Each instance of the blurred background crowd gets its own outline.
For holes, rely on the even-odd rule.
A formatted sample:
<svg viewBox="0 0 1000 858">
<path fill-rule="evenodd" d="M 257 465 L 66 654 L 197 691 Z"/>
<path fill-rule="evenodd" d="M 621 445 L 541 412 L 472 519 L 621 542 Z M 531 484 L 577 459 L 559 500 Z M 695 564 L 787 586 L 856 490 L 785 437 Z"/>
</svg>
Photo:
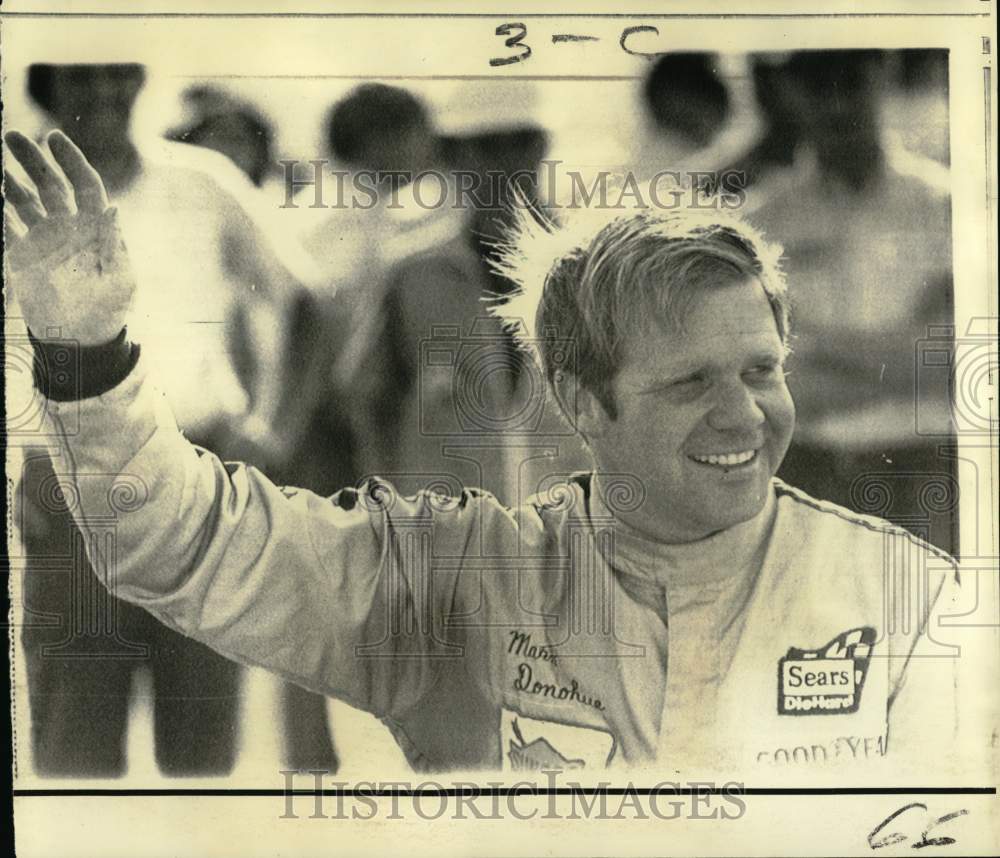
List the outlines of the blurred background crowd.
<svg viewBox="0 0 1000 858">
<path fill-rule="evenodd" d="M 141 64 L 34 64 L 24 70 L 24 100 L 4 115 L 7 127 L 65 130 L 101 173 L 120 218 L 141 286 L 129 330 L 155 365 L 180 425 L 190 439 L 229 459 L 249 461 L 280 482 L 328 494 L 376 473 L 408 490 L 480 485 L 511 506 L 588 463 L 581 448 L 544 398 L 540 376 L 485 311 L 483 299 L 508 289 L 489 267 L 492 244 L 510 222 L 515 192 L 541 210 L 555 198 L 540 191 L 546 158 L 590 182 L 602 171 L 645 179 L 664 170 L 705 173 L 717 190 L 738 189 L 746 217 L 786 249 L 794 335 L 789 381 L 798 409 L 798 433 L 779 476 L 816 496 L 894 520 L 951 552 L 957 548 L 953 507 L 928 501 L 927 481 L 952 485 L 954 465 L 938 448 L 948 437 L 947 385 L 921 386 L 922 430 L 915 421 L 916 343 L 952 320 L 947 51 L 936 50 L 855 51 L 744 55 L 672 53 L 657 57 L 642 80 L 556 83 L 494 79 L 414 89 L 398 82 L 286 81 L 239 86 L 216 80 L 188 81 L 160 106 L 157 133 L 138 134 L 134 121 L 150 72 Z M 247 705 L 247 671 L 159 624 L 139 608 L 104 598 L 93 569 L 75 572 L 72 587 L 58 558 L 81 558 L 78 534 L 54 485 L 61 466 L 43 449 L 23 448 L 17 523 L 24 550 L 23 627 L 34 769 L 44 776 L 110 777 L 126 773 L 139 669 L 158 770 L 169 776 L 225 776 L 239 762 L 241 719 L 265 717 L 273 725 L 278 756 L 288 768 L 336 770 L 363 733 L 343 727 L 354 715 L 294 686 L 275 687 L 273 710 Z M 419 206 L 407 181 L 389 174 L 373 185 L 372 206 L 315 208 L 315 187 L 305 184 L 289 207 L 282 160 L 296 161 L 298 178 L 311 176 L 310 159 L 351 176 L 361 171 L 511 176 L 476 205 Z M 89 610 L 86 634 L 68 635 L 65 619 Z"/>
</svg>

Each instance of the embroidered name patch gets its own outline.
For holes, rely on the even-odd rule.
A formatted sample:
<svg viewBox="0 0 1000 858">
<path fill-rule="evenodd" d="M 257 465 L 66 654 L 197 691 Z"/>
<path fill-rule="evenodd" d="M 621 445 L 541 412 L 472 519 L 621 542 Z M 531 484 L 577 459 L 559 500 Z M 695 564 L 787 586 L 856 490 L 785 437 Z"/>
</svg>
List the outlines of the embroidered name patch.
<svg viewBox="0 0 1000 858">
<path fill-rule="evenodd" d="M 876 633 L 872 627 L 862 627 L 843 632 L 823 647 L 814 650 L 791 648 L 778 664 L 778 713 L 788 715 L 847 714 L 858 711 L 863 686 Z"/>
<path fill-rule="evenodd" d="M 501 709 L 501 744 L 502 766 L 504 771 L 547 770 L 568 770 L 603 768 L 609 763 L 615 752 L 615 738 L 605 730 L 530 718 L 507 709 Z"/>
</svg>

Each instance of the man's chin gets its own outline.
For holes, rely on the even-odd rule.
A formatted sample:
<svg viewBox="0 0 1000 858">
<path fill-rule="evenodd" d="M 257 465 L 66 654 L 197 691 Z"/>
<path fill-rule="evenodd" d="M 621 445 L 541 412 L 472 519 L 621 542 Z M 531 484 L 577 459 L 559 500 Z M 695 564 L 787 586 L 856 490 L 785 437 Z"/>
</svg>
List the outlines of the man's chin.
<svg viewBox="0 0 1000 858">
<path fill-rule="evenodd" d="M 707 500 L 703 508 L 704 514 L 703 519 L 713 533 L 728 529 L 751 520 L 761 513 L 766 504 L 769 481 L 766 486 L 755 486 L 744 491 L 719 493 L 721 496 L 711 500 Z"/>
</svg>

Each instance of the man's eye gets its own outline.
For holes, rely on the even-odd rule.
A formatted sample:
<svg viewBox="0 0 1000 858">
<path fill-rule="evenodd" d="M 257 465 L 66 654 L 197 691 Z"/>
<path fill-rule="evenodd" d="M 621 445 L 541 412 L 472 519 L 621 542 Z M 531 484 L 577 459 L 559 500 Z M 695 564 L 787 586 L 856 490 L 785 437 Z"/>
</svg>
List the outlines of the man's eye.
<svg viewBox="0 0 1000 858">
<path fill-rule="evenodd" d="M 706 379 L 702 376 L 698 375 L 680 379 L 670 383 L 665 390 L 670 396 L 685 399 L 693 398 L 699 396 L 705 388 L 706 384 Z"/>
<path fill-rule="evenodd" d="M 757 365 L 751 368 L 748 373 L 752 378 L 767 379 L 780 375 L 782 367 L 781 363 L 772 362 Z"/>
<path fill-rule="evenodd" d="M 703 380 L 701 376 L 692 376 L 685 378 L 674 381 L 670 385 L 670 389 L 683 390 L 691 389 L 701 384 Z"/>
</svg>

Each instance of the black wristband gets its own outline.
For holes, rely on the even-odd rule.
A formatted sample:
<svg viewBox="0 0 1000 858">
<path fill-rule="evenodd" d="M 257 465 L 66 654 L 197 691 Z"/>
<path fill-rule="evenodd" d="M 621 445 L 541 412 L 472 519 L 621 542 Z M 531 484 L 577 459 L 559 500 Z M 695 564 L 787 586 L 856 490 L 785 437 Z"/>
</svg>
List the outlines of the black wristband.
<svg viewBox="0 0 1000 858">
<path fill-rule="evenodd" d="M 123 328 L 115 339 L 107 343 L 94 346 L 82 346 L 69 340 L 54 340 L 40 341 L 29 330 L 28 334 L 35 356 L 33 371 L 34 386 L 45 396 L 54 401 L 70 401 L 84 399 L 104 394 L 122 382 L 137 364 L 140 346 L 127 340 L 127 329 Z"/>
</svg>

